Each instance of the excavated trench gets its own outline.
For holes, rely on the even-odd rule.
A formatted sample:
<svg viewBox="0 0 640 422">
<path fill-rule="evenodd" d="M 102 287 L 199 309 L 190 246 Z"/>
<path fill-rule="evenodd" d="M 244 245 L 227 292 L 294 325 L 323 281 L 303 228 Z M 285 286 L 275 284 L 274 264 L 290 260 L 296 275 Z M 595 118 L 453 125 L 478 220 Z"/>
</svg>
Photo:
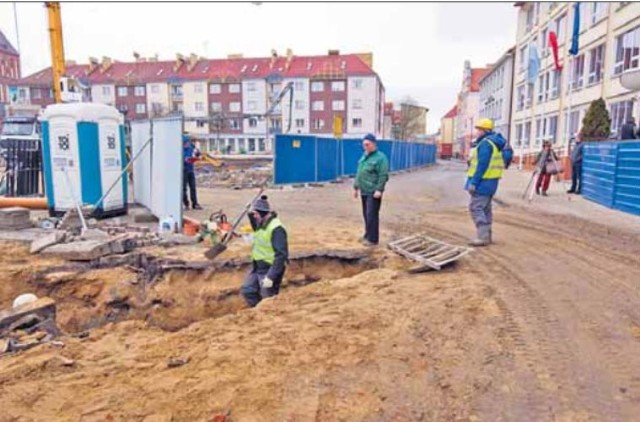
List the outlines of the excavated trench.
<svg viewBox="0 0 640 422">
<path fill-rule="evenodd" d="M 117 260 L 109 263 L 73 264 L 49 268 L 33 275 L 26 283 L 34 294 L 54 298 L 57 303 L 57 322 L 62 330 L 71 334 L 76 334 L 112 323 L 128 320 L 144 320 L 151 326 L 170 331 L 177 331 L 203 319 L 216 318 L 245 309 L 246 305 L 240 295 L 240 288 L 250 266 L 248 261 L 228 261 L 213 266 L 209 263 L 188 263 L 177 261 L 165 261 L 147 256 L 135 256 L 122 261 Z M 321 251 L 292 258 L 281 288 L 281 294 L 319 281 L 344 278 L 378 267 L 378 263 L 363 251 Z"/>
</svg>

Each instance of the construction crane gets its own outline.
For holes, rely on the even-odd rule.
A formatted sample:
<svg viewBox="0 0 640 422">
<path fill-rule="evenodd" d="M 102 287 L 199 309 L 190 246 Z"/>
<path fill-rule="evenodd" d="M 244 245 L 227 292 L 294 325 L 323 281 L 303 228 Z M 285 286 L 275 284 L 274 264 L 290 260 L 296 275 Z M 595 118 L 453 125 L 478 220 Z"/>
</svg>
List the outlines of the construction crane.
<svg viewBox="0 0 640 422">
<path fill-rule="evenodd" d="M 56 103 L 81 101 L 82 97 L 78 81 L 73 78 L 65 76 L 66 71 L 62 29 L 61 11 L 59 2 L 45 2 L 48 16 L 48 29 L 50 37 L 50 46 L 52 61 L 52 72 L 54 99 Z"/>
</svg>

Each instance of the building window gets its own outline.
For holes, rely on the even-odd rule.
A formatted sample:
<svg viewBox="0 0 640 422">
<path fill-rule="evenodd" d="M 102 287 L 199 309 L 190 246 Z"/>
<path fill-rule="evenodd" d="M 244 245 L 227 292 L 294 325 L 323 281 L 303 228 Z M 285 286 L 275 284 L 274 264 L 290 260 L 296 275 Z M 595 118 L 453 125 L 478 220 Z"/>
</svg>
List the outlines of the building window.
<svg viewBox="0 0 640 422">
<path fill-rule="evenodd" d="M 323 129 L 325 124 L 324 120 L 322 119 L 318 119 L 314 120 L 314 128 L 317 130 Z"/>
<path fill-rule="evenodd" d="M 516 98 L 516 107 L 517 111 L 521 111 L 524 109 L 525 97 L 525 85 L 521 85 L 517 87 L 516 92 L 517 93 Z"/>
<path fill-rule="evenodd" d="M 302 81 L 295 81 L 294 84 L 294 90 L 298 92 L 304 91 L 304 82 Z"/>
<path fill-rule="evenodd" d="M 222 104 L 219 102 L 212 102 L 211 105 L 211 111 L 214 112 L 221 112 L 222 110 Z"/>
<path fill-rule="evenodd" d="M 523 129 L 523 125 L 520 123 L 521 124 L 516 124 L 515 129 L 515 146 L 519 148 L 522 144 Z"/>
<path fill-rule="evenodd" d="M 535 11 L 533 7 L 533 3 L 531 3 L 526 12 L 526 26 L 525 30 L 528 34 L 532 29 L 534 25 L 535 17 Z"/>
<path fill-rule="evenodd" d="M 619 102 L 612 103 L 610 107 L 611 127 L 612 134 L 617 134 L 621 127 L 626 121 L 632 117 L 633 104 L 633 100 L 627 100 Z"/>
<path fill-rule="evenodd" d="M 343 81 L 333 81 L 331 84 L 331 88 L 332 92 L 343 92 L 345 89 L 345 82 Z"/>
<path fill-rule="evenodd" d="M 535 144 L 537 145 L 541 144 L 541 143 L 543 139 L 545 130 L 544 126 L 546 125 L 546 119 L 536 119 L 535 124 L 536 122 L 535 128 L 536 126 L 535 135 Z"/>
<path fill-rule="evenodd" d="M 563 14 L 555 20 L 555 28 L 557 36 L 558 44 L 562 44 L 565 40 L 566 32 L 566 24 L 567 20 L 566 18 L 566 14 Z"/>
<path fill-rule="evenodd" d="M 617 75 L 627 70 L 638 68 L 640 56 L 640 26 L 639 26 L 617 37 L 616 36 L 615 53 L 616 51 L 614 70 L 614 75 Z"/>
<path fill-rule="evenodd" d="M 336 101 L 332 101 L 332 109 L 335 111 L 344 111 L 345 109 L 345 104 L 344 100 L 334 100 Z"/>
<path fill-rule="evenodd" d="M 194 93 L 202 93 L 204 89 L 203 86 L 203 84 L 199 83 L 193 85 L 194 91 Z"/>
<path fill-rule="evenodd" d="M 249 121 L 249 127 L 252 128 L 256 128 L 257 126 L 257 119 L 255 118 L 250 118 Z"/>
<path fill-rule="evenodd" d="M 256 91 L 256 83 L 254 82 L 248 82 L 247 85 L 247 90 L 248 92 L 252 92 Z"/>
<path fill-rule="evenodd" d="M 126 97 L 128 94 L 128 88 L 126 87 L 118 87 L 117 89 L 117 93 L 119 97 Z"/>
<path fill-rule="evenodd" d="M 587 5 L 590 3 L 584 2 L 580 2 L 579 4 L 580 16 L 580 21 L 579 30 L 580 32 L 584 31 L 587 27 Z"/>
<path fill-rule="evenodd" d="M 363 80 L 361 79 L 353 79 L 352 82 L 352 88 L 357 89 L 361 89 L 363 86 Z"/>
<path fill-rule="evenodd" d="M 219 84 L 210 84 L 209 89 L 209 93 L 212 94 L 220 94 L 221 92 L 221 85 Z"/>
<path fill-rule="evenodd" d="M 39 88 L 35 88 L 31 90 L 31 98 L 34 99 L 40 99 L 41 97 L 41 91 Z"/>
<path fill-rule="evenodd" d="M 589 64 L 588 83 L 589 85 L 598 83 L 602 80 L 604 64 L 604 57 L 605 45 L 603 44 L 599 46 L 591 49 L 589 53 Z"/>
<path fill-rule="evenodd" d="M 544 86 L 545 74 L 543 74 L 538 77 L 537 103 L 543 102 L 545 94 Z"/>
<path fill-rule="evenodd" d="M 137 105 L 136 103 L 135 109 L 137 114 L 142 114 L 146 113 L 146 104 L 142 103 L 138 103 Z"/>
<path fill-rule="evenodd" d="M 241 110 L 241 103 L 239 102 L 230 102 L 229 105 L 229 111 L 232 112 L 240 112 Z M 249 108 L 251 105 L 252 102 L 255 108 L 255 101 L 249 101 Z"/>
<path fill-rule="evenodd" d="M 160 85 L 158 84 L 153 84 L 149 87 L 151 87 L 151 93 L 156 94 L 158 94 L 160 90 Z"/>
<path fill-rule="evenodd" d="M 526 92 L 525 107 L 526 108 L 527 108 L 531 107 L 533 99 L 534 84 L 527 84 Z"/>
<path fill-rule="evenodd" d="M 352 102 L 352 109 L 362 109 L 362 100 L 360 99 L 354 99 Z"/>
<path fill-rule="evenodd" d="M 557 115 L 555 116 L 551 116 L 547 118 L 546 131 L 546 139 L 552 140 L 550 141 L 554 144 L 555 144 L 557 140 L 557 131 L 558 117 Z"/>
<path fill-rule="evenodd" d="M 561 91 L 561 71 L 559 70 L 552 70 L 551 73 L 551 94 L 550 99 L 557 99 Z"/>
<path fill-rule="evenodd" d="M 257 102 L 252 100 L 253 101 L 248 101 L 247 105 L 248 107 L 248 111 L 255 111 L 257 108 Z"/>
<path fill-rule="evenodd" d="M 135 86 L 134 91 L 134 95 L 137 97 L 141 97 L 145 96 L 145 87 L 143 86 Z"/>
<path fill-rule="evenodd" d="M 201 102 L 195 102 L 194 105 L 194 110 L 197 111 L 204 111 L 204 104 Z"/>
<path fill-rule="evenodd" d="M 578 132 L 580 128 L 579 126 L 580 124 L 580 111 L 578 110 L 573 110 L 568 118 L 567 117 L 567 113 L 565 113 L 565 120 L 568 121 L 569 133 L 570 138 L 574 138 L 575 136 Z"/>
<path fill-rule="evenodd" d="M 197 120 L 196 123 L 197 128 L 201 128 L 205 127 L 206 121 L 204 120 Z"/>
<path fill-rule="evenodd" d="M 240 129 L 240 125 L 239 120 L 235 119 L 230 119 L 229 122 L 229 128 L 232 130 L 236 130 Z"/>
<path fill-rule="evenodd" d="M 303 128 L 305 124 L 305 120 L 303 119 L 297 119 L 296 118 L 295 123 L 296 128 Z"/>
<path fill-rule="evenodd" d="M 519 61 L 519 70 L 522 74 L 526 68 L 527 52 L 527 46 L 525 46 L 520 48 Z"/>
<path fill-rule="evenodd" d="M 102 86 L 102 95 L 105 96 L 110 96 L 111 94 L 111 87 L 109 86 Z"/>
<path fill-rule="evenodd" d="M 233 84 L 229 84 L 228 87 L 228 92 L 231 93 L 240 93 L 241 89 L 240 84 L 235 84 L 235 83 Z"/>
<path fill-rule="evenodd" d="M 595 25 L 601 21 L 602 19 L 606 17 L 608 4 L 604 2 L 592 2 L 591 5 L 591 25 Z"/>
<path fill-rule="evenodd" d="M 353 118 L 352 121 L 352 126 L 355 128 L 361 128 L 362 126 L 362 118 Z"/>
<path fill-rule="evenodd" d="M 305 102 L 302 100 L 295 100 L 295 109 L 298 110 L 303 110 L 305 107 Z"/>
<path fill-rule="evenodd" d="M 570 86 L 572 90 L 580 89 L 584 84 L 584 54 L 574 57 L 571 61 L 571 70 L 570 75 L 571 79 Z"/>
<path fill-rule="evenodd" d="M 313 101 L 312 104 L 312 110 L 315 111 L 323 111 L 324 109 L 324 101 Z"/>
<path fill-rule="evenodd" d="M 323 92 L 324 90 L 324 82 L 320 81 L 316 81 L 311 83 L 311 91 L 314 92 Z"/>
</svg>

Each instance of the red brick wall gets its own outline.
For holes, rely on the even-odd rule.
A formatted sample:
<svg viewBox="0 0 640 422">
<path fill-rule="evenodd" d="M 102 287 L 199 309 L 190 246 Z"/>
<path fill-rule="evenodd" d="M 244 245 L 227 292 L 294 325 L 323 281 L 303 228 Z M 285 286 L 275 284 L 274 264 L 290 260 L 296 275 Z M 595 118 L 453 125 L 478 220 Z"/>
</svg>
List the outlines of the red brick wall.
<svg viewBox="0 0 640 422">
<path fill-rule="evenodd" d="M 146 86 L 143 96 L 135 96 L 135 85 L 126 86 L 124 85 L 116 85 L 115 90 L 115 96 L 116 108 L 121 111 L 123 107 L 126 107 L 128 111 L 125 115 L 127 120 L 131 120 L 144 119 L 148 117 L 149 110 L 146 109 L 147 104 L 146 93 Z M 145 104 L 145 113 L 136 113 L 136 104 Z M 120 96 L 119 93 L 120 88 L 127 88 L 127 96 Z"/>
<path fill-rule="evenodd" d="M 318 133 L 329 134 L 333 133 L 333 119 L 334 115 L 338 115 L 342 117 L 343 123 L 343 130 L 346 131 L 348 102 L 347 93 L 348 86 L 346 79 L 337 79 L 335 80 L 329 80 L 315 81 L 311 80 L 309 85 L 310 95 L 310 102 L 309 106 L 310 114 L 310 129 L 311 133 Z M 332 82 L 343 82 L 345 87 L 344 91 L 332 92 Z M 340 100 L 344 102 L 344 110 L 340 111 L 334 111 L 332 107 L 334 101 Z M 323 82 L 324 88 L 322 92 L 312 92 L 312 84 L 315 82 Z M 314 101 L 324 101 L 324 111 L 313 111 L 313 105 Z M 319 119 L 324 120 L 324 127 L 321 129 L 315 129 L 315 121 Z"/>
<path fill-rule="evenodd" d="M 231 83 L 219 83 L 220 87 L 220 93 L 211 93 L 211 86 L 216 83 L 212 83 L 207 86 L 208 98 L 208 114 L 211 115 L 214 113 L 211 107 L 212 103 L 217 102 L 221 103 L 222 111 L 226 117 L 221 132 L 228 133 L 242 133 L 243 129 L 242 110 L 242 87 L 240 82 L 237 82 L 240 86 L 240 92 L 234 93 L 229 91 L 230 86 L 236 82 Z M 240 112 L 231 112 L 229 107 L 232 102 L 240 102 Z M 229 125 L 231 119 L 238 121 L 238 129 L 231 129 Z M 218 131 L 213 123 L 210 127 L 210 133 L 215 133 Z"/>
</svg>

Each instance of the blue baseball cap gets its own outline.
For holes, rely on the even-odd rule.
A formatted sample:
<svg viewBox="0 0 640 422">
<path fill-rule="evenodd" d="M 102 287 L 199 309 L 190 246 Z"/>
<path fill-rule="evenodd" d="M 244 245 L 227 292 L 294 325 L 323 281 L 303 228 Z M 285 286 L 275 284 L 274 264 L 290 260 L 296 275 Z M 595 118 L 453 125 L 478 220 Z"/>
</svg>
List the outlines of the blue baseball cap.
<svg viewBox="0 0 640 422">
<path fill-rule="evenodd" d="M 182 138 L 183 143 L 186 142 L 190 141 L 191 139 L 190 135 L 186 134 L 184 134 L 183 133 Z"/>
<path fill-rule="evenodd" d="M 367 140 L 372 142 L 377 143 L 377 140 L 374 134 L 368 133 L 368 134 L 364 136 L 364 140 Z"/>
</svg>

